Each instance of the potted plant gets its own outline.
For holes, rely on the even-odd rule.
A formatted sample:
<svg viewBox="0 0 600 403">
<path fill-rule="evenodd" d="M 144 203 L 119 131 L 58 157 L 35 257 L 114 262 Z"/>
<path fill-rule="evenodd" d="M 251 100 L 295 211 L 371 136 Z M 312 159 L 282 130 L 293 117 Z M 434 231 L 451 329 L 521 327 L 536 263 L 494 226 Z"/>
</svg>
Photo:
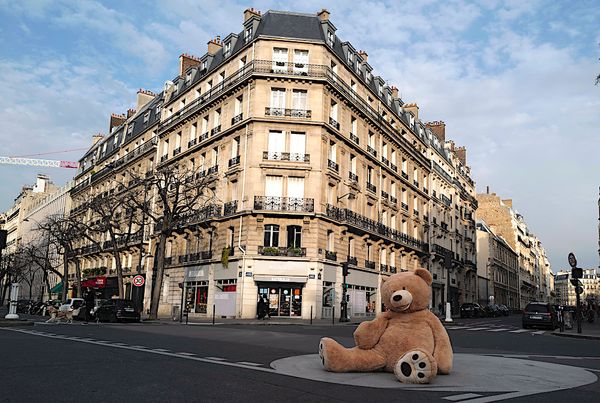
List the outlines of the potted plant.
<svg viewBox="0 0 600 403">
<path fill-rule="evenodd" d="M 279 249 L 276 247 L 265 247 L 263 250 L 263 254 L 267 256 L 278 256 L 279 254 Z"/>
<path fill-rule="evenodd" d="M 298 247 L 289 247 L 287 251 L 287 255 L 291 257 L 297 257 L 302 256 L 302 249 Z"/>
</svg>

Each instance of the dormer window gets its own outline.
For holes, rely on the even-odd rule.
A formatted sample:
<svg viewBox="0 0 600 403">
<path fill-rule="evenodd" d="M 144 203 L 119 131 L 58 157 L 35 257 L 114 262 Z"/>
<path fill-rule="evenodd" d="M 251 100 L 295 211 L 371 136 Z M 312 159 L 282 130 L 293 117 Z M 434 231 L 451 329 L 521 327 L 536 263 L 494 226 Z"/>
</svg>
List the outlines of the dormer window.
<svg viewBox="0 0 600 403">
<path fill-rule="evenodd" d="M 226 57 L 230 54 L 231 50 L 231 42 L 227 42 L 224 47 L 224 56 Z"/>
<path fill-rule="evenodd" d="M 186 74 L 185 81 L 186 85 L 190 83 L 192 78 L 192 71 L 190 71 Z"/>
<path fill-rule="evenodd" d="M 332 31 L 328 30 L 327 33 L 327 42 L 329 45 L 329 46 L 333 47 L 334 43 L 334 35 Z"/>
<path fill-rule="evenodd" d="M 206 60 L 202 62 L 201 66 L 201 70 L 204 72 L 206 72 L 207 68 L 207 62 Z"/>
<path fill-rule="evenodd" d="M 132 134 L 134 126 L 134 122 L 132 122 L 128 125 L 128 129 L 127 134 L 128 136 Z M 115 144 L 117 140 L 117 138 L 118 136 L 115 136 Z"/>
<path fill-rule="evenodd" d="M 148 123 L 149 119 L 150 112 L 146 112 L 144 115 L 143 119 L 143 123 L 146 124 Z"/>
<path fill-rule="evenodd" d="M 161 112 L 161 108 L 162 106 L 163 105 L 159 104 L 156 106 L 155 113 L 156 116 L 160 116 Z"/>
<path fill-rule="evenodd" d="M 366 77 L 367 84 L 368 83 L 370 83 L 372 79 L 372 73 L 369 71 L 368 70 Z"/>
<path fill-rule="evenodd" d="M 244 41 L 247 42 L 251 39 L 253 32 L 252 27 L 247 27 L 244 33 Z"/>
<path fill-rule="evenodd" d="M 380 98 L 383 98 L 383 88 L 380 83 L 378 90 L 378 94 Z"/>
<path fill-rule="evenodd" d="M 348 52 L 347 56 L 347 60 L 350 65 L 353 63 L 353 54 L 350 52 Z"/>
</svg>

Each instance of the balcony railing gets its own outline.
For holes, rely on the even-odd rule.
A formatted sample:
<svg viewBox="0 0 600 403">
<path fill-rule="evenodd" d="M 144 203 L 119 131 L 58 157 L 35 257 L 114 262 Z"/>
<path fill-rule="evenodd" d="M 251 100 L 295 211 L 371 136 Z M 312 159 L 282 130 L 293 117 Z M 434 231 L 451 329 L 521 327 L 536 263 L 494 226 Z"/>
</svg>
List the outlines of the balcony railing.
<svg viewBox="0 0 600 403">
<path fill-rule="evenodd" d="M 237 124 L 239 122 L 243 119 L 243 114 L 239 114 L 232 118 L 231 123 L 233 125 Z"/>
<path fill-rule="evenodd" d="M 223 216 L 229 216 L 237 212 L 238 203 L 237 200 L 233 200 L 235 201 L 226 202 L 224 205 Z"/>
<path fill-rule="evenodd" d="M 381 196 L 384 200 L 388 200 L 389 198 L 389 194 L 387 192 L 382 190 L 381 192 Z"/>
<path fill-rule="evenodd" d="M 285 117 L 302 118 L 311 119 L 311 110 L 301 109 L 276 108 L 271 107 L 265 107 L 265 116 Z"/>
<path fill-rule="evenodd" d="M 394 266 L 389 266 L 389 272 L 393 274 L 396 273 L 397 273 L 397 268 Z"/>
<path fill-rule="evenodd" d="M 339 170 L 339 165 L 335 162 L 329 159 L 328 160 L 328 168 L 334 170 L 336 172 L 340 171 Z"/>
<path fill-rule="evenodd" d="M 356 266 L 358 265 L 358 261 L 356 257 L 352 256 L 348 256 L 347 261 L 348 264 L 351 265 Z"/>
<path fill-rule="evenodd" d="M 418 188 L 419 186 L 419 182 L 417 180 L 413 180 L 414 185 Z"/>
<path fill-rule="evenodd" d="M 217 125 L 219 126 L 216 126 L 212 129 L 210 133 L 212 133 L 209 135 L 213 136 L 217 134 L 221 131 L 221 125 Z"/>
<path fill-rule="evenodd" d="M 370 192 L 376 193 L 377 191 L 377 190 L 376 186 L 371 183 L 367 182 L 366 185 L 367 190 L 372 191 Z"/>
<path fill-rule="evenodd" d="M 209 132 L 206 132 L 202 134 L 201 135 L 199 138 L 199 142 L 201 142 L 206 141 L 209 137 Z"/>
<path fill-rule="evenodd" d="M 156 136 L 142 144 L 133 150 L 129 153 L 123 156 L 117 160 L 113 162 L 113 166 L 116 168 L 127 163 L 132 161 L 137 158 L 145 154 L 149 151 L 155 149 L 158 142 L 158 138 Z"/>
<path fill-rule="evenodd" d="M 377 234 L 408 246 L 425 251 L 428 249 L 427 244 L 424 243 L 415 238 L 391 228 L 383 224 L 356 213 L 348 209 L 342 209 L 327 203 L 326 210 L 326 215 L 331 218 L 337 221 L 346 223 L 352 226 L 372 233 Z"/>
<path fill-rule="evenodd" d="M 367 151 L 371 154 L 376 157 L 377 156 L 377 152 L 372 146 L 368 145 L 367 145 Z"/>
<path fill-rule="evenodd" d="M 285 152 L 263 151 L 263 160 L 287 161 L 298 162 L 310 162 L 310 155 L 308 154 L 295 153 Z"/>
<path fill-rule="evenodd" d="M 360 144 L 360 141 L 358 136 L 353 133 L 350 133 L 350 139 L 358 145 Z"/>
<path fill-rule="evenodd" d="M 198 140 L 199 139 L 193 139 L 188 141 L 188 148 L 190 148 L 197 144 Z"/>
<path fill-rule="evenodd" d="M 415 217 L 419 217 L 419 213 L 418 210 L 413 210 L 414 215 Z"/>
<path fill-rule="evenodd" d="M 441 198 L 442 202 L 448 207 L 452 206 L 451 205 L 451 201 L 448 197 L 443 194 L 442 193 Z"/>
<path fill-rule="evenodd" d="M 283 211 L 298 212 L 314 212 L 314 199 L 310 198 L 282 197 L 270 196 L 254 196 L 254 209 L 257 210 Z"/>
<path fill-rule="evenodd" d="M 215 165 L 211 167 L 206 171 L 206 175 L 209 175 L 214 174 L 218 172 L 218 165 Z"/>
<path fill-rule="evenodd" d="M 365 260 L 365 268 L 370 269 L 375 269 L 375 261 Z"/>
<path fill-rule="evenodd" d="M 393 163 L 391 163 L 390 166 L 393 171 L 397 172 L 397 165 L 396 165 Z"/>
<path fill-rule="evenodd" d="M 397 202 L 397 198 L 393 196 L 390 196 L 390 202 L 396 204 Z"/>
<path fill-rule="evenodd" d="M 389 269 L 387 264 L 380 264 L 380 271 L 383 272 L 388 272 Z"/>
<path fill-rule="evenodd" d="M 211 204 L 198 211 L 184 215 L 177 221 L 176 226 L 179 228 L 183 228 L 185 227 L 202 223 L 211 219 L 221 217 L 221 207 L 216 204 Z"/>
<path fill-rule="evenodd" d="M 181 152 L 181 147 L 178 147 L 174 149 L 173 152 L 173 156 L 175 156 Z"/>
<path fill-rule="evenodd" d="M 403 202 L 401 204 L 401 208 L 406 211 L 408 211 L 408 204 Z"/>
<path fill-rule="evenodd" d="M 391 165 L 390 164 L 389 160 L 385 157 L 382 156 L 382 163 L 386 165 L 387 166 Z"/>
<path fill-rule="evenodd" d="M 359 176 L 352 172 L 349 172 L 349 180 L 353 181 L 354 182 L 358 182 L 359 180 Z"/>
<path fill-rule="evenodd" d="M 326 250 L 325 253 L 325 258 L 328 259 L 326 260 L 337 261 L 337 253 L 335 252 Z"/>
<path fill-rule="evenodd" d="M 259 246 L 258 247 L 258 254 L 266 256 L 277 256 L 298 257 L 302 257 L 306 256 L 306 248 L 286 247 Z"/>
<path fill-rule="evenodd" d="M 231 167 L 237 165 L 239 165 L 240 161 L 240 155 L 236 155 L 238 156 L 231 158 L 228 162 L 228 166 Z"/>
<path fill-rule="evenodd" d="M 329 117 L 329 124 L 338 130 L 340 129 L 340 123 L 332 117 Z"/>
<path fill-rule="evenodd" d="M 168 158 L 168 154 L 165 154 L 161 156 L 160 161 L 161 163 L 167 160 Z"/>
</svg>

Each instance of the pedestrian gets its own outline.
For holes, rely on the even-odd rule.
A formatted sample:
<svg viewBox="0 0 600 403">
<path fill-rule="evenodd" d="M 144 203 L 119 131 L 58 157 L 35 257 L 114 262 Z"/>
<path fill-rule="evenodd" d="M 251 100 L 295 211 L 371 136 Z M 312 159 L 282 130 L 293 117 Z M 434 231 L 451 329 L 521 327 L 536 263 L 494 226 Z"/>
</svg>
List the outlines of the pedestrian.
<svg viewBox="0 0 600 403">
<path fill-rule="evenodd" d="M 269 307 L 268 299 L 266 294 L 264 294 L 262 299 L 264 304 L 263 307 L 264 307 L 264 311 L 263 318 L 271 319 Z"/>
<path fill-rule="evenodd" d="M 91 310 L 93 309 L 95 301 L 93 289 L 87 288 L 87 290 L 84 299 L 85 318 L 85 323 L 87 324 L 91 318 Z"/>
<path fill-rule="evenodd" d="M 266 303 L 262 295 L 259 295 L 259 298 L 257 306 L 257 318 L 260 319 L 264 319 L 265 315 L 265 311 L 266 311 L 265 307 Z"/>
</svg>

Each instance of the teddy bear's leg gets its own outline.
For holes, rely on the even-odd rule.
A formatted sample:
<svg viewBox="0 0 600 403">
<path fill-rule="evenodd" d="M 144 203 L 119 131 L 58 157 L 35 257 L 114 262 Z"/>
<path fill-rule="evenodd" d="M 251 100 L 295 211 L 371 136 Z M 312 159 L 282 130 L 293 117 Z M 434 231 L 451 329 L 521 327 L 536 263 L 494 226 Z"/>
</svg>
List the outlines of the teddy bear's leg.
<svg viewBox="0 0 600 403">
<path fill-rule="evenodd" d="M 399 359 L 394 368 L 394 372 L 399 381 L 406 383 L 417 383 L 421 384 L 428 383 L 437 375 L 437 364 L 434 358 L 429 354 L 421 350 L 413 350 L 406 353 Z"/>
<path fill-rule="evenodd" d="M 319 344 L 319 355 L 326 370 L 332 372 L 368 372 L 383 368 L 385 365 L 385 358 L 374 350 L 366 350 L 356 347 L 348 349 L 341 345 L 331 338 L 322 338 Z"/>
</svg>

